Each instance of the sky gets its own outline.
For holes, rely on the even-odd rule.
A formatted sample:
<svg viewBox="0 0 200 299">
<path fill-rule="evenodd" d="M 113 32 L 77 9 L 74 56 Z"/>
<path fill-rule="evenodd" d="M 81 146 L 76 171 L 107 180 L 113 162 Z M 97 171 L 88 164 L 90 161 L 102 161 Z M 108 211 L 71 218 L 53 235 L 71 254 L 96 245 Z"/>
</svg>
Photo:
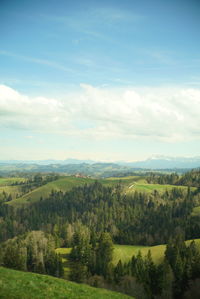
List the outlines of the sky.
<svg viewBox="0 0 200 299">
<path fill-rule="evenodd" d="M 0 160 L 23 160 L 64 159 L 71 158 L 104 161 L 133 161 L 145 159 L 153 155 L 180 156 L 200 156 L 200 0 L 194 0 L 142 0 L 138 1 L 132 0 L 81 1 L 55 0 L 0 0 Z"/>
</svg>

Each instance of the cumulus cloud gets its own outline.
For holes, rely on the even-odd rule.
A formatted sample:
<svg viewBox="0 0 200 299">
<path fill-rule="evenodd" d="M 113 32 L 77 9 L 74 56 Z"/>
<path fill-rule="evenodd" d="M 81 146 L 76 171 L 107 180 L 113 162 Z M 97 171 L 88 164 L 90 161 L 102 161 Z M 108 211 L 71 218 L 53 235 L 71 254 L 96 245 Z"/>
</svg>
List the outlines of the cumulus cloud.
<svg viewBox="0 0 200 299">
<path fill-rule="evenodd" d="M 0 85 L 0 126 L 14 129 L 18 128 L 30 130 L 30 129 L 37 130 L 47 130 L 56 129 L 60 130 L 60 127 L 62 124 L 66 126 L 68 125 L 68 113 L 66 109 L 64 109 L 62 102 L 58 100 L 49 98 L 41 97 L 35 97 L 33 98 L 22 94 L 18 92 L 11 88 L 4 85 Z"/>
<path fill-rule="evenodd" d="M 43 97 L 37 97 L 33 98 L 22 94 L 4 85 L 0 86 L 0 127 L 8 127 L 55 132 L 77 136 L 93 138 L 139 138 L 164 141 L 169 142 L 176 142 L 184 140 L 197 139 L 200 137 L 200 122 L 199 118 L 200 104 L 200 89 L 172 88 L 144 88 L 138 89 L 134 88 L 118 89 L 99 88 L 84 84 L 81 84 L 82 90 L 78 93 L 68 94 L 62 99 L 54 99 Z"/>
</svg>

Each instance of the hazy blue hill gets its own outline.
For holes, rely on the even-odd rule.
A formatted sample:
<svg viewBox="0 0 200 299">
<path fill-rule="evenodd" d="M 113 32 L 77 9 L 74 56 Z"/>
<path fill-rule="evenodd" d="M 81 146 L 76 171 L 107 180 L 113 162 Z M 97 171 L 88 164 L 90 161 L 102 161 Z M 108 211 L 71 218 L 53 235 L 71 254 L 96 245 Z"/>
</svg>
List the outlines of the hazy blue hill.
<svg viewBox="0 0 200 299">
<path fill-rule="evenodd" d="M 142 161 L 135 162 L 123 164 L 129 167 L 136 167 L 150 169 L 176 169 L 174 168 L 183 169 L 189 169 L 196 168 L 200 166 L 200 157 L 194 157 L 190 158 L 184 157 L 162 157 L 156 156 L 158 157 L 153 157 Z"/>
</svg>

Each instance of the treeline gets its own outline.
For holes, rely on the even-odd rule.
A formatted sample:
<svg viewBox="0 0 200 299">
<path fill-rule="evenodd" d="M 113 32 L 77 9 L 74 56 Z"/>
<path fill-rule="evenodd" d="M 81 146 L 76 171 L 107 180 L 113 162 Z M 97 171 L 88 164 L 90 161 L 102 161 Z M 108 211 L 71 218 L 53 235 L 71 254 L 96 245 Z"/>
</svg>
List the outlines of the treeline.
<svg viewBox="0 0 200 299">
<path fill-rule="evenodd" d="M 94 184 L 77 187 L 66 193 L 52 191 L 48 199 L 44 199 L 16 210 L 4 204 L 0 204 L 0 241 L 4 241 L 17 235 L 32 230 L 42 230 L 53 235 L 57 240 L 58 245 L 71 246 L 72 235 L 76 231 L 77 221 L 88 227 L 89 230 L 93 230 L 97 233 L 105 232 L 109 232 L 115 243 L 125 244 L 155 245 L 165 243 L 179 233 L 184 234 L 186 239 L 196 238 L 200 237 L 200 223 L 198 217 L 192 217 L 191 214 L 193 207 L 200 204 L 200 193 L 192 192 L 188 187 L 188 190 L 177 188 L 165 192 L 161 194 L 155 191 L 151 194 L 135 192 L 129 195 L 124 194 L 120 185 L 114 188 L 104 186 L 98 182 L 92 183 Z"/>
<path fill-rule="evenodd" d="M 198 188 L 200 185 L 200 170 L 198 169 L 194 169 L 194 170 L 187 172 L 184 175 L 180 176 L 177 173 L 167 174 L 150 173 L 146 178 L 148 183 L 166 184 L 175 185 L 191 186 L 196 187 Z"/>
<path fill-rule="evenodd" d="M 43 274 L 47 274 L 59 277 L 63 277 L 63 267 L 61 257 L 55 253 L 55 243 L 53 237 L 50 235 L 45 234 L 41 231 L 33 231 L 23 235 L 19 236 L 9 240 L 1 244 L 0 249 L 0 265 L 10 268 L 18 270 L 29 271 Z"/>
</svg>

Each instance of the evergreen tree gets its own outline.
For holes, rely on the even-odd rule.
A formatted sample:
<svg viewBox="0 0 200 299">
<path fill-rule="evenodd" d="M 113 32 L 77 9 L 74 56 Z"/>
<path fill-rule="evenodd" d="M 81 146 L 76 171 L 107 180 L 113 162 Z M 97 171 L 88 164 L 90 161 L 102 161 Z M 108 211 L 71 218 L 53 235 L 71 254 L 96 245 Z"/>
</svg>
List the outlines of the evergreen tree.
<svg viewBox="0 0 200 299">
<path fill-rule="evenodd" d="M 122 278 L 124 274 L 123 267 L 121 260 L 120 259 L 117 265 L 114 269 L 114 277 L 115 283 L 119 283 Z"/>
<path fill-rule="evenodd" d="M 113 251 L 114 250 L 113 243 L 109 233 L 102 233 L 100 237 L 98 246 L 97 251 L 97 274 L 103 275 L 106 278 L 110 277 L 112 270 L 111 271 L 112 267 Z"/>
</svg>

